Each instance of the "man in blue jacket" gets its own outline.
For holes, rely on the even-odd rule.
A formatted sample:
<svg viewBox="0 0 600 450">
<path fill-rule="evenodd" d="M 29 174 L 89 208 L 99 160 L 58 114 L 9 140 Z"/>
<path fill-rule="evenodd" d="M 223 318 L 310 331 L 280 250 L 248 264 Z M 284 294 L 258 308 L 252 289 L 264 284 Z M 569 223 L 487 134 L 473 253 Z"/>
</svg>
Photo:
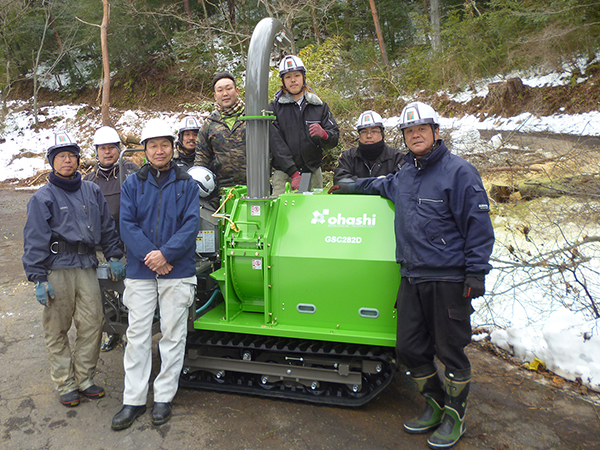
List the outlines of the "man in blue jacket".
<svg viewBox="0 0 600 450">
<path fill-rule="evenodd" d="M 120 218 L 121 237 L 127 248 L 127 275 L 123 301 L 129 312 L 129 321 L 124 359 L 125 376 L 122 409 L 113 417 L 112 428 L 117 431 L 127 428 L 145 411 L 152 363 L 152 321 L 158 304 L 162 337 L 159 342 L 161 369 L 154 382 L 154 404 L 152 412 L 152 423 L 159 426 L 171 418 L 171 402 L 177 391 L 179 377 L 183 364 L 187 327 L 188 310 L 194 299 L 196 279 L 195 264 L 195 243 L 200 223 L 199 187 L 183 168 L 173 163 L 174 136 L 169 126 L 161 119 L 150 119 L 143 130 L 141 138 L 148 162 L 134 175 L 127 178 L 122 186 Z"/>
<path fill-rule="evenodd" d="M 327 104 L 320 99 L 306 84 L 306 70 L 302 61 L 294 55 L 286 55 L 280 63 L 279 72 L 283 86 L 269 106 L 277 118 L 270 126 L 269 143 L 274 171 L 272 178 L 273 195 L 279 195 L 285 192 L 285 183 L 290 182 L 293 190 L 298 190 L 302 173 L 311 173 L 310 189 L 322 188 L 323 184 L 321 167 L 324 149 L 332 149 L 338 144 L 339 130 Z"/>
<path fill-rule="evenodd" d="M 470 300 L 485 294 L 484 278 L 491 268 L 489 261 L 495 240 L 489 213 L 489 202 L 478 171 L 462 158 L 451 154 L 439 136 L 438 116 L 431 107 L 419 102 L 407 104 L 402 113 L 401 125 L 406 145 L 410 151 L 406 156 L 406 162 L 398 173 L 379 178 L 366 178 L 340 183 L 331 189 L 330 193 L 352 193 L 377 194 L 395 203 L 396 257 L 402 277 L 397 299 L 398 319 L 396 350 L 399 360 L 407 367 L 419 390 L 426 400 L 426 408 L 420 416 L 403 424 L 406 432 L 417 434 L 435 430 L 427 442 L 433 448 L 451 448 L 465 433 L 464 421 L 471 376 L 471 367 L 464 349 L 471 340 L 470 315 L 473 311 Z M 435 354 L 445 367 L 445 384 L 441 384 L 434 361 Z"/>
<path fill-rule="evenodd" d="M 88 398 L 96 399 L 105 395 L 104 390 L 92 382 L 99 356 L 101 335 L 104 322 L 100 289 L 96 274 L 97 260 L 95 247 L 100 246 L 108 262 L 112 280 L 119 280 L 124 276 L 125 268 L 119 260 L 123 255 L 122 246 L 108 205 L 99 187 L 91 182 L 83 181 L 79 172 L 80 148 L 65 131 L 55 133 L 55 143 L 47 150 L 47 158 L 53 170 L 49 175 L 49 183 L 41 187 L 31 198 L 27 207 L 27 220 L 24 229 L 24 254 L 22 260 L 28 280 L 35 283 L 35 295 L 40 304 L 44 305 L 43 326 L 52 379 L 56 386 L 62 404 L 68 407 L 77 406 L 80 402 L 80 394 Z M 74 347 L 72 351 L 67 334 L 73 322 L 77 330 Z"/>
</svg>

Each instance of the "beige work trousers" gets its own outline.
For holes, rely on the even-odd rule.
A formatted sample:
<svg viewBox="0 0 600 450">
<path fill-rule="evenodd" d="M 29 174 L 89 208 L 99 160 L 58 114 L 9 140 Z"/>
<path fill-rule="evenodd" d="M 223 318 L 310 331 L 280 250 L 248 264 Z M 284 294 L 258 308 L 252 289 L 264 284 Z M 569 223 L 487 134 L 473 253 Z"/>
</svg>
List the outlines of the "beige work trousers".
<svg viewBox="0 0 600 450">
<path fill-rule="evenodd" d="M 285 193 L 285 186 L 287 182 L 291 182 L 291 178 L 285 172 L 278 170 L 274 170 L 272 177 L 273 196 L 278 196 Z M 323 185 L 323 179 L 321 167 L 312 172 L 311 180 L 309 188 L 311 191 L 315 189 L 322 189 Z"/>
<path fill-rule="evenodd" d="M 51 376 L 60 395 L 77 390 L 85 390 L 94 384 L 93 379 L 99 355 L 102 330 L 105 322 L 102 306 L 101 293 L 95 268 L 54 269 L 48 276 L 48 282 L 53 287 L 55 298 L 49 301 L 43 312 L 43 325 L 45 336 L 45 342 L 50 364 Z M 67 334 L 73 322 L 77 331 L 73 350 L 71 348 Z"/>
</svg>

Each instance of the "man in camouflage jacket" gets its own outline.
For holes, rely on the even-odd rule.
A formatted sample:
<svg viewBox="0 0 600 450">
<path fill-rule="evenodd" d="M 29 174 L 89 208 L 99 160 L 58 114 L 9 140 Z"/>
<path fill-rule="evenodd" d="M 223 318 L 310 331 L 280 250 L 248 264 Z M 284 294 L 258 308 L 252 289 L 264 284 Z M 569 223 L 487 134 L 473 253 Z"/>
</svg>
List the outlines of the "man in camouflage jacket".
<svg viewBox="0 0 600 450">
<path fill-rule="evenodd" d="M 198 136 L 196 159 L 194 165 L 203 166 L 214 172 L 217 177 L 219 187 L 226 187 L 246 184 L 246 122 L 238 118 L 244 114 L 244 103 L 239 96 L 239 90 L 232 75 L 228 73 L 218 73 L 213 80 L 213 86 L 216 110 L 205 120 Z"/>
</svg>

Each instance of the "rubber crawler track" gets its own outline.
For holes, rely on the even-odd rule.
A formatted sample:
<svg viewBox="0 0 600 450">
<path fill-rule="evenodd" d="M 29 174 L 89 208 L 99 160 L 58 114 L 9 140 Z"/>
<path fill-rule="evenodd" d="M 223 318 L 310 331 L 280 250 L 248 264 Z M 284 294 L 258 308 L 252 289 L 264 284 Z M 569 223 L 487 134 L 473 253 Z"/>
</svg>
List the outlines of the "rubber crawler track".
<svg viewBox="0 0 600 450">
<path fill-rule="evenodd" d="M 228 333 L 201 331 L 196 331 L 188 335 L 184 368 L 179 385 L 184 388 L 214 390 L 232 393 L 253 395 L 339 406 L 362 406 L 377 397 L 392 380 L 397 369 L 393 348 L 351 344 Z M 285 359 L 296 361 L 310 360 L 309 367 L 329 368 L 335 373 L 333 366 L 336 361 L 342 363 L 352 361 L 353 373 L 360 373 L 361 362 L 365 360 L 377 363 L 382 369 L 377 373 L 361 373 L 362 381 L 362 389 L 355 393 L 348 385 L 341 383 L 323 383 L 316 389 L 310 389 L 310 379 L 300 380 L 285 379 L 267 383 L 261 383 L 261 378 L 258 374 L 227 371 L 227 376 L 215 377 L 215 371 L 193 369 L 193 357 L 188 358 L 190 351 L 221 358 L 242 359 L 242 354 L 250 353 L 254 361 L 273 362 Z M 295 362 L 304 368 L 305 363 Z"/>
</svg>

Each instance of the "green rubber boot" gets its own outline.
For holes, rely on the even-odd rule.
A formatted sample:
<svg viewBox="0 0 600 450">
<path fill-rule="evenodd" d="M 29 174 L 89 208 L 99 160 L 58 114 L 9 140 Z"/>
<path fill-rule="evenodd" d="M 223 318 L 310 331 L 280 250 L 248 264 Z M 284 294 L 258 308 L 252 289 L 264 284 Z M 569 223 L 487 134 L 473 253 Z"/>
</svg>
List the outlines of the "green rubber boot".
<svg viewBox="0 0 600 450">
<path fill-rule="evenodd" d="M 426 405 L 424 410 L 421 415 L 404 423 L 404 428 L 407 433 L 412 434 L 421 434 L 430 431 L 436 427 L 441 423 L 444 412 L 444 390 L 438 377 L 436 367 L 432 365 L 428 365 L 409 371 L 410 375 L 416 383 L 419 393 L 425 397 Z"/>
<path fill-rule="evenodd" d="M 464 434 L 466 430 L 465 423 L 464 423 L 470 384 L 470 368 L 459 372 L 446 374 L 445 383 L 446 392 L 445 401 L 445 409 L 441 424 L 433 434 L 429 438 L 427 442 L 431 448 L 438 449 L 443 449 L 450 448 L 456 444 Z"/>
</svg>

